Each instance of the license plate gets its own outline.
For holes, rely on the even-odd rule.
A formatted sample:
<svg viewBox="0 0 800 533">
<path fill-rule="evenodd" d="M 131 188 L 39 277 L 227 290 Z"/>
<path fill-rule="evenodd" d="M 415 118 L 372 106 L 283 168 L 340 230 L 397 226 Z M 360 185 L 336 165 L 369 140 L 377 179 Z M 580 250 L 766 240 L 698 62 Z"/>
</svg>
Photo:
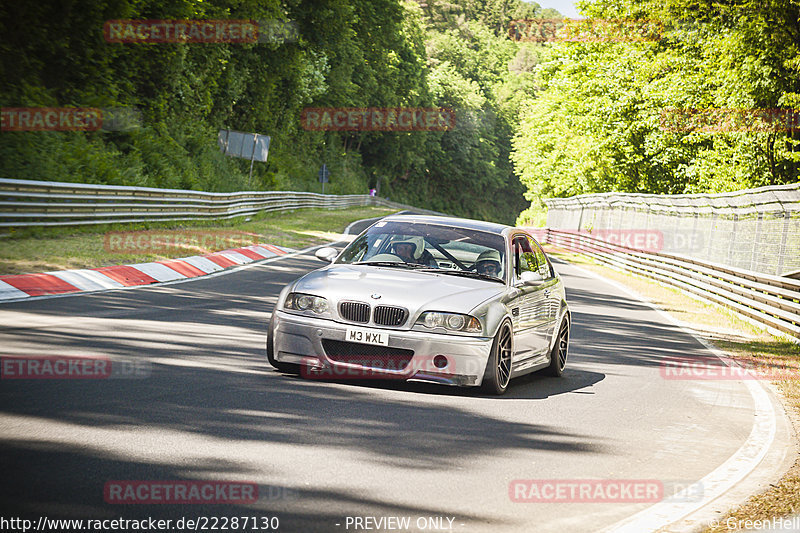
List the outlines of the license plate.
<svg viewBox="0 0 800 533">
<path fill-rule="evenodd" d="M 363 328 L 356 328 L 348 327 L 346 330 L 346 335 L 345 340 L 351 342 L 388 346 L 388 334 L 384 332 L 378 332 Z"/>
</svg>

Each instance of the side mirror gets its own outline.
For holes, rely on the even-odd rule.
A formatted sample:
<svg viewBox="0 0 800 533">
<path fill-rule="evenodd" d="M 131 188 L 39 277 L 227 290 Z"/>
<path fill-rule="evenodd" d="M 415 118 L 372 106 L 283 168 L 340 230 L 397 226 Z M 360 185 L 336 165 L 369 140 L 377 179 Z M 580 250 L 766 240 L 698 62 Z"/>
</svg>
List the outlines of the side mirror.
<svg viewBox="0 0 800 533">
<path fill-rule="evenodd" d="M 315 256 L 319 259 L 326 262 L 332 262 L 338 256 L 339 252 L 337 249 L 330 247 L 324 247 L 319 249 L 315 252 Z"/>
<path fill-rule="evenodd" d="M 519 284 L 527 286 L 534 286 L 542 284 L 545 280 L 543 276 L 537 271 L 525 271 L 520 274 L 519 279 Z"/>
</svg>

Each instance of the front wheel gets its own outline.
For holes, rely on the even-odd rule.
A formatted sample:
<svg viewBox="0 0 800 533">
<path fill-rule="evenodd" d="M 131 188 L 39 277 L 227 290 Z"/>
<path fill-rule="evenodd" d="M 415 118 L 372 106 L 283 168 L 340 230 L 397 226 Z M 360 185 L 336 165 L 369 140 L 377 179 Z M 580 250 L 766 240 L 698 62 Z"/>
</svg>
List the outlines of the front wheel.
<svg viewBox="0 0 800 533">
<path fill-rule="evenodd" d="M 565 314 L 559 327 L 558 334 L 556 341 L 550 354 L 550 364 L 546 371 L 548 375 L 559 377 L 562 375 L 567 362 L 569 340 L 570 324 L 569 316 Z"/>
<path fill-rule="evenodd" d="M 275 312 L 274 310 L 269 323 L 266 347 L 267 358 L 270 364 L 276 369 L 281 372 L 293 374 L 300 374 L 300 365 L 296 364 L 277 361 L 274 356 L 274 332 L 274 320 Z"/>
<path fill-rule="evenodd" d="M 512 330 L 510 322 L 506 321 L 501 324 L 495 337 L 489 359 L 485 370 L 482 387 L 485 392 L 496 395 L 500 395 L 504 394 L 508 386 L 511 374 L 512 334 Z"/>
</svg>

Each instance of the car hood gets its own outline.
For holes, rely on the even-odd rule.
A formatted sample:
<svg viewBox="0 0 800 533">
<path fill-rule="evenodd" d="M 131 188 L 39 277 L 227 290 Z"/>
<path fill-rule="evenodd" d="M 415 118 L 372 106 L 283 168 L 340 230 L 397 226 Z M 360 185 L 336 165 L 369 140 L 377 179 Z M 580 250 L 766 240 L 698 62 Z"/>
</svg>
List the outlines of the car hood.
<svg viewBox="0 0 800 533">
<path fill-rule="evenodd" d="M 352 300 L 376 304 L 400 306 L 408 309 L 412 317 L 425 310 L 434 310 L 467 313 L 480 304 L 503 293 L 506 286 L 489 281 L 435 273 L 421 272 L 390 267 L 382 267 L 366 265 L 334 265 L 310 273 L 298 280 L 292 290 L 325 297 L 334 305 L 343 300 Z M 380 298 L 372 297 L 380 294 Z"/>
</svg>

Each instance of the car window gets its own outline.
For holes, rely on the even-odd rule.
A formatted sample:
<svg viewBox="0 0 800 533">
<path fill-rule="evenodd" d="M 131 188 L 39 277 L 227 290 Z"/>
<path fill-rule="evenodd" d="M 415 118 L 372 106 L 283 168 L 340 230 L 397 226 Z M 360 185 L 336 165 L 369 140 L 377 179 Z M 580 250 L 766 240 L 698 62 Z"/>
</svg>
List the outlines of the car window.
<svg viewBox="0 0 800 533">
<path fill-rule="evenodd" d="M 536 241 L 529 237 L 528 238 L 532 249 L 536 258 L 539 272 L 545 279 L 552 277 L 550 266 L 545 254 L 541 248 Z"/>
<path fill-rule="evenodd" d="M 353 241 L 345 250 L 341 255 L 339 262 L 347 263 L 360 261 L 370 247 L 367 234 L 363 234 Z M 373 238 L 373 247 L 375 244 Z"/>
<path fill-rule="evenodd" d="M 518 278 L 522 272 L 531 271 L 538 271 L 538 262 L 530 242 L 524 237 L 521 236 L 514 239 L 514 250 L 515 272 Z"/>
</svg>

